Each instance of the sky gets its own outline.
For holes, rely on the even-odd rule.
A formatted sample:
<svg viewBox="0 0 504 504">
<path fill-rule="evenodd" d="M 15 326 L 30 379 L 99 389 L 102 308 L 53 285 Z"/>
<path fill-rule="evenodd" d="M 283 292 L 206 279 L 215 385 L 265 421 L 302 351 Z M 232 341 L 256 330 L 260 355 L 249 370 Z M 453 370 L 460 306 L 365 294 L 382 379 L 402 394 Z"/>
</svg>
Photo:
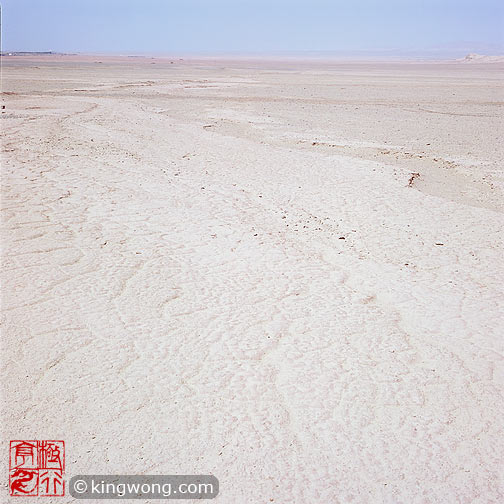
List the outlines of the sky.
<svg viewBox="0 0 504 504">
<path fill-rule="evenodd" d="M 228 52 L 262 53 L 314 51 L 331 51 L 340 52 L 371 51 L 396 53 L 419 52 L 504 54 L 504 0 L 255 0 L 3 0 L 2 5 L 2 51 L 39 51 L 135 54 L 211 53 Z"/>
</svg>

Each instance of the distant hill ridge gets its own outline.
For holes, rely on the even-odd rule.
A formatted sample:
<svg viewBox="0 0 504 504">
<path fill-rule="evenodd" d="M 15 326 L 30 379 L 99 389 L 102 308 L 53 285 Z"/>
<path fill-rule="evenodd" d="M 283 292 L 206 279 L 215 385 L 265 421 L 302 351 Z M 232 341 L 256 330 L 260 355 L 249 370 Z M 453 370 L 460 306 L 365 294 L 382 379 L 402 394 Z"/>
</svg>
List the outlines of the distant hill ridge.
<svg viewBox="0 0 504 504">
<path fill-rule="evenodd" d="M 493 56 L 487 55 L 483 55 L 475 53 L 471 53 L 462 58 L 457 60 L 462 62 L 471 63 L 490 63 L 495 62 L 497 63 L 504 62 L 504 55 L 497 55 Z"/>
</svg>

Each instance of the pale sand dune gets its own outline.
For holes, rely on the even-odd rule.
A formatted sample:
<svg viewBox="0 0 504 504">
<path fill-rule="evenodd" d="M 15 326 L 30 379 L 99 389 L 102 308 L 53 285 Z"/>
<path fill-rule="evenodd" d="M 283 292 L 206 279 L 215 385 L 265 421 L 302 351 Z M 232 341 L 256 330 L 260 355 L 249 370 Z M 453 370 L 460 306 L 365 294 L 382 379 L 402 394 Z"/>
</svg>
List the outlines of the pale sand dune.
<svg viewBox="0 0 504 504">
<path fill-rule="evenodd" d="M 194 62 L 85 61 L 5 59 L 4 90 L 3 136 L 3 397 L 4 439 L 66 439 L 68 474 L 215 474 L 221 483 L 220 503 L 495 503 L 504 501 L 502 477 L 503 431 L 503 276 L 502 65 L 329 64 Z M 53 502 L 74 502 L 69 496 Z"/>
</svg>

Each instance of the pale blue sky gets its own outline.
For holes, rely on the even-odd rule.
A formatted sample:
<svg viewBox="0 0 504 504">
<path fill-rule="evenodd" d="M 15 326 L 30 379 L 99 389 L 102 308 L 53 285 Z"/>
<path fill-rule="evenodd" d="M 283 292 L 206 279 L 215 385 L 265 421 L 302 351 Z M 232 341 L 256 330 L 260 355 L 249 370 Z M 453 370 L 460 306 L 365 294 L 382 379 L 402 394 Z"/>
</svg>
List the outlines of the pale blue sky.
<svg viewBox="0 0 504 504">
<path fill-rule="evenodd" d="M 142 54 L 233 51 L 244 52 L 314 51 L 339 51 L 343 52 L 381 50 L 394 52 L 443 50 L 464 53 L 470 51 L 491 53 L 504 52 L 504 1 L 498 0 L 231 0 L 3 0 L 3 50 L 12 51 L 109 52 Z"/>
</svg>

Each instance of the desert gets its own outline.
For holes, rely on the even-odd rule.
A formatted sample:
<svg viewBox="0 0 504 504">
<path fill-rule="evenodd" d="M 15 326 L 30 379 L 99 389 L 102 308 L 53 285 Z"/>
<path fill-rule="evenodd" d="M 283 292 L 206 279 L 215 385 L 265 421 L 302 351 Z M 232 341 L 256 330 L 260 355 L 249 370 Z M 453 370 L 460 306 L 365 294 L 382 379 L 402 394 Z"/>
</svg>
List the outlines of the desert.
<svg viewBox="0 0 504 504">
<path fill-rule="evenodd" d="M 67 474 L 214 474 L 220 481 L 220 503 L 498 503 L 504 499 L 502 476 L 504 383 L 502 298 L 504 281 L 503 224 L 503 62 L 472 57 L 467 61 L 348 61 L 225 57 L 192 58 L 62 55 L 2 56 L 2 329 L 3 434 L 5 439 L 66 439 Z M 68 496 L 47 498 L 45 502 L 75 502 Z"/>
</svg>

